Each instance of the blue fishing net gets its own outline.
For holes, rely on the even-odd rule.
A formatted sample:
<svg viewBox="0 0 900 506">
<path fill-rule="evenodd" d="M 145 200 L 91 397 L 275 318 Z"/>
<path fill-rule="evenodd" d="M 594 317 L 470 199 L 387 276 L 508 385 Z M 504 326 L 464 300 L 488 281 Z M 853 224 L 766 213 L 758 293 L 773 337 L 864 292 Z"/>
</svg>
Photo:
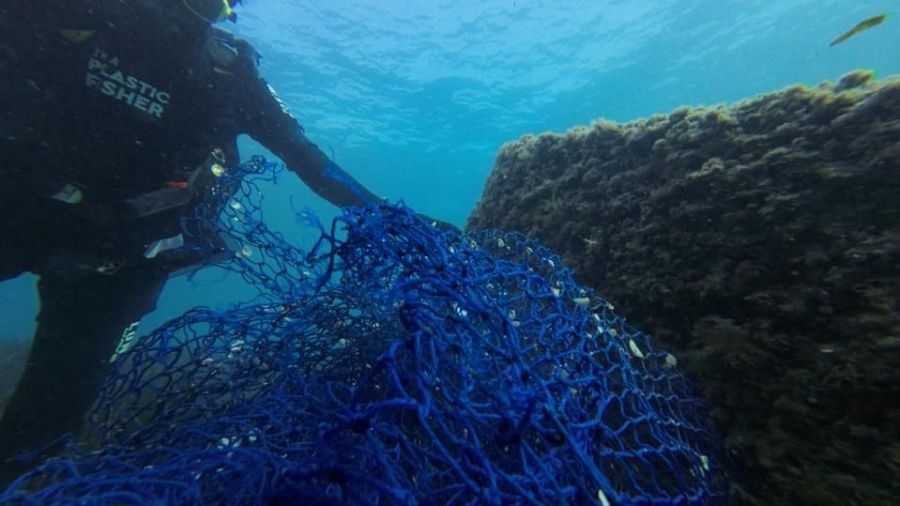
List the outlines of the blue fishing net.
<svg viewBox="0 0 900 506">
<path fill-rule="evenodd" d="M 712 504 L 724 501 L 725 478 L 716 458 L 716 443 L 685 380 L 674 368 L 674 360 L 613 312 L 612 306 L 573 281 L 571 273 L 553 253 L 520 235 L 489 231 L 462 236 L 439 231 L 401 204 L 348 209 L 326 229 L 308 211 L 299 215 L 322 234 L 313 246 L 304 250 L 262 225 L 256 180 L 271 168 L 256 158 L 228 177 L 212 200 L 184 224 L 197 248 L 219 249 L 220 241 L 196 241 L 222 233 L 234 254 L 229 265 L 257 287 L 263 299 L 224 311 L 197 307 L 120 351 L 77 445 L 18 479 L 0 497 L 0 501 L 16 504 L 650 504 Z"/>
</svg>

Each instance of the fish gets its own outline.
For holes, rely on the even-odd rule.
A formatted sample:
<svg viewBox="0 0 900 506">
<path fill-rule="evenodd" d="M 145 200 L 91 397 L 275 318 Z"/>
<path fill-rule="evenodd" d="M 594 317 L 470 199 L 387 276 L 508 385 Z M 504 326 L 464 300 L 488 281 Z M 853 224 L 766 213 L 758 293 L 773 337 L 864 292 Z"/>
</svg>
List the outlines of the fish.
<svg viewBox="0 0 900 506">
<path fill-rule="evenodd" d="M 887 19 L 887 14 L 881 14 L 860 22 L 852 28 L 839 36 L 830 43 L 830 46 L 834 46 L 847 40 L 848 39 L 861 32 L 879 25 Z"/>
</svg>

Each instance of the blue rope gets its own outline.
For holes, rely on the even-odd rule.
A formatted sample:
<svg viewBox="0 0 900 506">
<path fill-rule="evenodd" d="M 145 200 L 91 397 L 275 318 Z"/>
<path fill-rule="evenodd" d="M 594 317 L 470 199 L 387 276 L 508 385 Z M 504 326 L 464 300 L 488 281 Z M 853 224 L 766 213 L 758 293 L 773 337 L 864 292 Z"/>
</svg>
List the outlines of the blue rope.
<svg viewBox="0 0 900 506">
<path fill-rule="evenodd" d="M 183 223 L 193 248 L 213 251 L 224 237 L 235 253 L 226 267 L 239 273 L 260 292 L 263 302 L 222 311 L 196 307 L 139 340 L 118 359 L 91 412 L 81 445 L 23 475 L 0 495 L 0 504 L 547 504 L 684 505 L 724 503 L 725 477 L 716 459 L 717 444 L 685 379 L 672 367 L 671 358 L 614 313 L 610 304 L 576 283 L 558 256 L 521 235 L 489 230 L 464 236 L 436 230 L 405 206 L 382 204 L 344 211 L 327 229 L 307 210 L 301 219 L 321 232 L 318 242 L 304 251 L 262 224 L 255 182 L 271 173 L 272 165 L 256 157 L 221 183 L 237 191 L 220 193 Z"/>
</svg>

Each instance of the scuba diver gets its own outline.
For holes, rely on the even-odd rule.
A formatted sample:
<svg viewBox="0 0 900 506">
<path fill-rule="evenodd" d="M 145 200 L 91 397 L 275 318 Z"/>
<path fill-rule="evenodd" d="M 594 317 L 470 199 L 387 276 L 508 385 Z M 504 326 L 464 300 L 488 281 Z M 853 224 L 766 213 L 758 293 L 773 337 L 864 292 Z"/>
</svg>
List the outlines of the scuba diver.
<svg viewBox="0 0 900 506">
<path fill-rule="evenodd" d="M 78 431 L 109 368 L 110 360 L 122 339 L 133 337 L 139 318 L 153 310 L 169 274 L 204 260 L 183 255 L 185 238 L 179 233 L 181 218 L 192 211 L 215 186 L 217 177 L 240 162 L 235 138 L 245 133 L 272 151 L 315 192 L 336 206 L 359 206 L 380 201 L 307 139 L 304 130 L 257 71 L 259 55 L 248 43 L 214 26 L 218 22 L 235 19 L 235 0 L 4 0 L 0 13 L 0 168 L 4 180 L 0 192 L 0 281 L 31 271 L 39 276 L 40 309 L 36 332 L 25 370 L 0 423 L 0 485 L 23 471 L 14 456 L 27 449 L 40 449 L 38 457 L 52 454 L 62 445 L 61 435 Z"/>
</svg>

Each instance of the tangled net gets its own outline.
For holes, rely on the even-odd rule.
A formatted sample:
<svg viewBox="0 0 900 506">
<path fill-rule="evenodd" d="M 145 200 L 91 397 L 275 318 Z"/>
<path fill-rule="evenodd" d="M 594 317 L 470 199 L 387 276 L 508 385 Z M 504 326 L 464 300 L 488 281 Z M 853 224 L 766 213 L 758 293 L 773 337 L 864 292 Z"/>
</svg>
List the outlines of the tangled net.
<svg viewBox="0 0 900 506">
<path fill-rule="evenodd" d="M 16 504 L 537 504 L 712 504 L 724 501 L 724 478 L 715 458 L 716 444 L 684 378 L 674 370 L 671 356 L 652 347 L 647 336 L 625 324 L 608 303 L 576 284 L 558 257 L 524 236 L 491 231 L 462 236 L 439 231 L 401 204 L 347 210 L 326 230 L 310 213 L 300 213 L 322 232 L 319 241 L 305 252 L 262 225 L 254 181 L 269 165 L 256 158 L 232 175 L 234 181 L 184 226 L 195 234 L 215 229 L 229 234 L 236 254 L 230 264 L 266 296 L 263 302 L 222 311 L 198 307 L 171 321 L 115 357 L 114 370 L 99 395 L 79 445 L 25 474 L 0 495 L 0 501 Z M 213 240 L 198 247 L 215 248 Z"/>
</svg>

